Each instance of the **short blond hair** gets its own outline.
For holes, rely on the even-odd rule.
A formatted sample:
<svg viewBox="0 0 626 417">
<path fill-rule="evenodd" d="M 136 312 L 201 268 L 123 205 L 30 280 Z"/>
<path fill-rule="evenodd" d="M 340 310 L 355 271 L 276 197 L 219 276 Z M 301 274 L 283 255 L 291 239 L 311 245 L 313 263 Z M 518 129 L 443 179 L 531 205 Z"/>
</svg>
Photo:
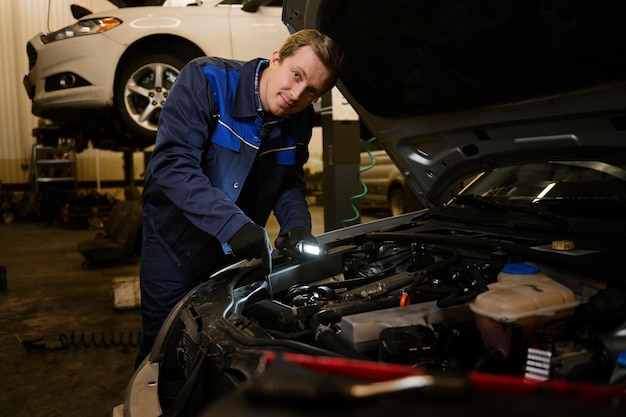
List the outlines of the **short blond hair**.
<svg viewBox="0 0 626 417">
<path fill-rule="evenodd" d="M 294 33 L 288 37 L 279 50 L 279 61 L 281 62 L 286 58 L 294 54 L 301 48 L 306 46 L 310 46 L 323 65 L 333 72 L 333 78 L 328 90 L 336 84 L 340 71 L 343 59 L 343 51 L 341 47 L 328 36 L 314 29 L 304 29 Z"/>
</svg>

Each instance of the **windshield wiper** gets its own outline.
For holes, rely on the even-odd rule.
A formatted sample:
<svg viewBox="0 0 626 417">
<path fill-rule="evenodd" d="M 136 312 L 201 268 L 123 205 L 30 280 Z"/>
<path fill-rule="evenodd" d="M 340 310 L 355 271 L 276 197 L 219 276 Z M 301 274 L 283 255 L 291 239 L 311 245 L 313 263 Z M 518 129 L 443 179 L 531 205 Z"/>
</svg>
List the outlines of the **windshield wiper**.
<svg viewBox="0 0 626 417">
<path fill-rule="evenodd" d="M 495 208 L 503 210 L 507 210 L 507 207 L 506 207 L 496 200 L 490 197 L 487 197 L 476 194 L 464 194 L 453 197 L 453 203 L 464 204 L 470 203 L 474 205 L 487 206 L 491 208 Z"/>
<path fill-rule="evenodd" d="M 518 205 L 504 204 L 493 198 L 474 194 L 465 194 L 461 195 L 458 195 L 453 198 L 453 203 L 464 204 L 471 203 L 483 207 L 487 207 L 509 212 L 515 212 L 527 214 L 539 217 L 548 221 L 555 225 L 562 226 L 567 226 L 569 222 L 546 207 L 537 205 L 530 206 Z"/>
</svg>

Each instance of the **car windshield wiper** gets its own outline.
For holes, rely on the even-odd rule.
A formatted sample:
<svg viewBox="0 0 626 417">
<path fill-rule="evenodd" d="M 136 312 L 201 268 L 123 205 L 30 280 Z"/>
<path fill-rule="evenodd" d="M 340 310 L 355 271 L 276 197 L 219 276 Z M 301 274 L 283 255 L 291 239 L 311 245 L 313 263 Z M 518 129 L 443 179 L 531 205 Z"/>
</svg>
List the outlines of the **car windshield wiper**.
<svg viewBox="0 0 626 417">
<path fill-rule="evenodd" d="M 613 198 L 595 197 L 547 198 L 543 198 L 532 203 L 535 206 L 550 206 L 555 207 L 564 206 L 578 208 L 607 209 L 615 208 L 622 209 L 626 207 L 626 199 L 621 196 Z"/>
<path fill-rule="evenodd" d="M 520 205 L 504 204 L 493 198 L 475 194 L 464 194 L 462 195 L 458 195 L 453 198 L 453 203 L 464 204 L 473 204 L 478 206 L 491 208 L 509 212 L 514 212 L 528 214 L 545 219 L 558 226 L 568 226 L 568 221 L 567 220 L 555 213 L 545 206 L 535 205 L 528 206 Z"/>
<path fill-rule="evenodd" d="M 460 204 L 466 204 L 468 203 L 476 205 L 483 205 L 488 206 L 492 208 L 496 208 L 506 210 L 506 207 L 496 200 L 490 197 L 486 197 L 481 195 L 475 194 L 461 194 L 453 197 L 453 202 Z"/>
<path fill-rule="evenodd" d="M 532 206 L 546 208 L 553 211 L 557 211 L 560 213 L 567 213 L 568 216 L 590 217 L 599 218 L 608 218 L 623 219 L 623 214 L 626 209 L 626 200 L 622 198 L 590 198 L 551 198 L 549 199 L 543 198 L 532 203 Z"/>
</svg>

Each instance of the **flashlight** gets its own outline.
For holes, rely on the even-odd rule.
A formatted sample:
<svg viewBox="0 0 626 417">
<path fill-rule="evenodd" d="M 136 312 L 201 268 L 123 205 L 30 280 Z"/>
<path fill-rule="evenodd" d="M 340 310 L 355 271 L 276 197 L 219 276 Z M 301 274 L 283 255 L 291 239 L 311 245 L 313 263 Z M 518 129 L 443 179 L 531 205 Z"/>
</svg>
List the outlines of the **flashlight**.
<svg viewBox="0 0 626 417">
<path fill-rule="evenodd" d="M 284 253 L 292 258 L 306 259 L 311 258 L 320 257 L 327 254 L 326 248 L 322 245 L 305 241 L 301 241 L 296 244 L 290 249 L 284 248 L 280 250 Z"/>
<path fill-rule="evenodd" d="M 303 255 L 307 255 L 319 257 L 325 254 L 325 250 L 321 245 L 308 242 L 304 241 L 299 241 L 295 246 L 295 250 L 298 254 Z"/>
</svg>

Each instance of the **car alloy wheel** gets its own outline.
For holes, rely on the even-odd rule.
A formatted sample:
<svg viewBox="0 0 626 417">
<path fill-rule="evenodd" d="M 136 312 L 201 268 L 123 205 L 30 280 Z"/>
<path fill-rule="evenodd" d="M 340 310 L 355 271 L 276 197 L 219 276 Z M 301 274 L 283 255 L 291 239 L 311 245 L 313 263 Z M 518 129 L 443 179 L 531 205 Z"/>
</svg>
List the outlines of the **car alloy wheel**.
<svg viewBox="0 0 626 417">
<path fill-rule="evenodd" d="M 116 84 L 116 104 L 125 134 L 131 137 L 130 147 L 146 147 L 152 145 L 156 137 L 156 133 L 161 110 L 166 100 L 170 90 L 180 71 L 187 61 L 173 56 L 158 54 L 153 54 L 133 59 L 126 65 L 126 69 L 122 72 Z"/>
</svg>

